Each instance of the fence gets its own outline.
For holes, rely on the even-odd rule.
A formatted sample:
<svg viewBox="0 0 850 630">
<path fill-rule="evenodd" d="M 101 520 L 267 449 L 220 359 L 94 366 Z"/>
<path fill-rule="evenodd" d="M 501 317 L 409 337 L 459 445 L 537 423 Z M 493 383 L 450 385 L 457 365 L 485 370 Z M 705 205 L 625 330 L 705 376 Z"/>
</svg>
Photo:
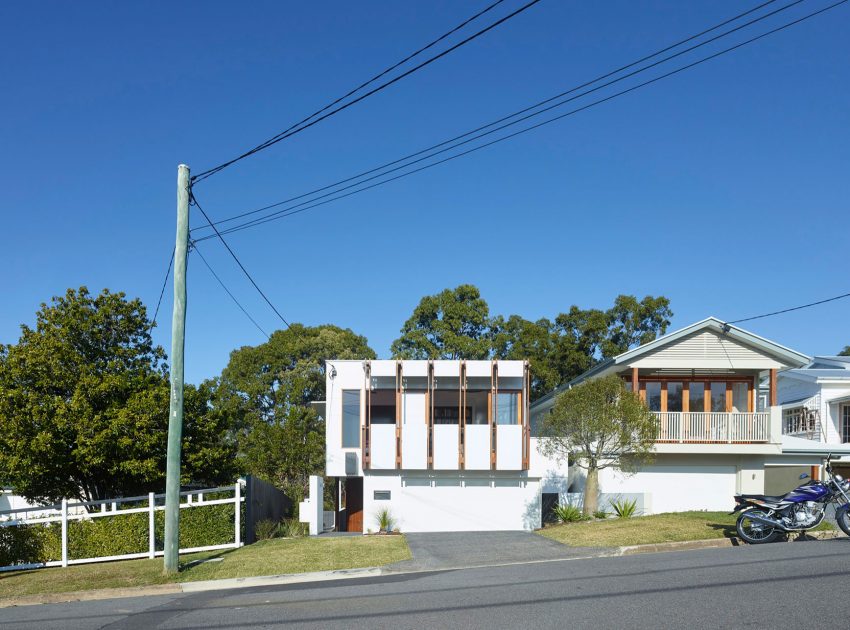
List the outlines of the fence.
<svg viewBox="0 0 850 630">
<path fill-rule="evenodd" d="M 292 511 L 293 503 L 288 496 L 272 484 L 256 478 L 249 474 L 246 478 L 245 523 L 245 544 L 253 544 L 256 540 L 256 524 L 263 520 L 271 520 L 275 522 L 279 522 Z"/>
<path fill-rule="evenodd" d="M 147 497 L 143 496 L 87 502 L 69 502 L 65 499 L 58 505 L 22 508 L 0 512 L 0 529 L 27 526 L 49 526 L 53 523 L 61 523 L 61 559 L 23 564 L 16 564 L 0 567 L 0 572 L 5 571 L 56 566 L 66 567 L 70 565 L 128 559 L 151 558 L 162 556 L 164 552 L 157 548 L 157 522 L 156 513 L 165 511 L 164 494 L 149 493 Z M 147 513 L 148 550 L 142 552 L 69 559 L 69 523 Z M 194 510 L 212 506 L 232 504 L 234 508 L 233 515 L 233 542 L 180 548 L 180 554 L 242 547 L 242 485 L 238 482 L 231 486 L 181 492 L 180 510 Z M 230 492 L 234 493 L 232 497 L 222 498 L 207 498 Z M 143 507 L 129 507 L 121 509 L 122 505 L 139 505 L 144 503 Z M 100 511 L 88 511 L 91 507 Z"/>
</svg>

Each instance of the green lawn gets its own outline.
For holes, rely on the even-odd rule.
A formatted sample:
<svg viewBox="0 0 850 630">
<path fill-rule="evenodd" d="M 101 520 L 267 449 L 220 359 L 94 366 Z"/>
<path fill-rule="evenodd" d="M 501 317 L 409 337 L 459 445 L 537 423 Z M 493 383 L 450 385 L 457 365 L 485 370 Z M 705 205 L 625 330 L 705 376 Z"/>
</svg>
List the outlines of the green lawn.
<svg viewBox="0 0 850 630">
<path fill-rule="evenodd" d="M 409 559 L 411 555 L 404 536 L 366 536 L 362 537 L 344 537 L 281 539 L 263 541 L 238 549 L 181 556 L 181 564 L 194 563 L 182 570 L 177 578 L 168 578 L 162 575 L 163 559 L 122 561 L 4 573 L 0 573 L 0 599 L 42 593 L 59 593 L 104 588 L 130 587 L 188 581 L 284 574 L 383 565 Z M 222 558 L 214 562 L 192 563 L 199 560 Z"/>
<path fill-rule="evenodd" d="M 735 529 L 736 516 L 721 512 L 710 512 L 695 511 L 691 512 L 672 513 L 630 518 L 562 524 L 549 526 L 537 532 L 541 535 L 571 546 L 597 546 L 610 547 L 710 539 L 736 536 Z M 817 529 L 832 529 L 827 523 L 823 523 Z"/>
</svg>

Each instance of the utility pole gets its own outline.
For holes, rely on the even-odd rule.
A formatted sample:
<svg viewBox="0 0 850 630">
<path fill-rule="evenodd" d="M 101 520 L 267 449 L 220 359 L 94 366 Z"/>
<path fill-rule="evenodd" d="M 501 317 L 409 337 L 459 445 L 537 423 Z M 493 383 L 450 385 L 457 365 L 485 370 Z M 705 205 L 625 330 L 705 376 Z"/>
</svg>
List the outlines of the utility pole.
<svg viewBox="0 0 850 630">
<path fill-rule="evenodd" d="M 174 289 L 170 377 L 170 408 L 168 429 L 164 543 L 164 573 L 177 573 L 179 566 L 179 516 L 181 465 L 181 452 L 183 421 L 184 359 L 186 302 L 186 278 L 188 243 L 190 181 L 190 168 L 182 163 L 178 168 L 177 191 L 177 223 L 174 265 Z"/>
</svg>

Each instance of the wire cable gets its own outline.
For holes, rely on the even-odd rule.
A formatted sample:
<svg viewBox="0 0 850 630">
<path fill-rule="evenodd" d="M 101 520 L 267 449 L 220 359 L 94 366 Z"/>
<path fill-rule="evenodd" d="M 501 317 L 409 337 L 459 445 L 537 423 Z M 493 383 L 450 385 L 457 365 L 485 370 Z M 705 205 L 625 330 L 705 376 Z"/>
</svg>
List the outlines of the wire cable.
<svg viewBox="0 0 850 630">
<path fill-rule="evenodd" d="M 215 225 L 226 223 L 292 202 L 364 177 L 387 168 L 455 142 L 478 132 L 516 117 L 626 70 L 724 26 L 773 3 L 778 0 L 769 0 L 761 4 L 711 27 L 607 73 L 520 110 L 452 138 L 371 169 L 305 193 L 224 219 L 216 221 Z M 642 72 L 658 64 L 690 51 L 775 14 L 803 1 L 798 1 L 758 18 L 716 37 L 666 58 L 652 65 L 643 67 Z M 396 171 L 421 161 L 417 160 L 377 175 L 377 177 Z M 600 89 L 634 75 L 637 71 L 606 84 L 595 89 Z M 426 159 L 466 143 L 460 143 L 421 159 Z M 506 125 L 471 139 L 473 140 L 495 132 L 511 125 Z M 192 231 L 205 229 L 210 226 L 200 226 Z M 349 186 L 330 193 L 334 194 L 351 187 Z M 354 186 L 376 178 L 374 177 L 361 181 Z M 562 105 L 578 97 L 561 102 L 557 106 Z M 510 123 L 517 124 L 530 116 Z M 548 108 L 533 115 L 541 114 L 552 108 Z M 318 200 L 323 197 L 318 197 L 306 203 Z M 578 95 L 583 96 L 594 90 Z"/>
<path fill-rule="evenodd" d="M 254 325 L 266 338 L 270 338 L 268 334 L 254 319 L 242 305 L 224 283 L 208 262 L 196 245 L 193 249 L 200 257 L 202 261 L 216 280 L 237 306 Z"/>
<path fill-rule="evenodd" d="M 215 226 L 212 226 L 216 234 L 235 261 L 254 287 L 284 324 L 291 329 L 291 326 L 258 285 L 231 248 L 224 239 Z M 212 225 L 212 222 L 200 204 L 190 187 L 190 201 L 196 205 L 208 222 Z"/>
<path fill-rule="evenodd" d="M 176 250 L 175 247 L 172 252 L 164 279 L 151 324 L 148 330 L 149 335 L 155 326 L 158 314 L 163 298 L 164 294 L 173 264 Z"/>
<path fill-rule="evenodd" d="M 841 295 L 810 303 L 764 314 L 730 321 L 725 323 L 734 324 L 764 318 L 786 313 L 803 309 L 823 304 L 845 298 L 850 297 L 850 293 L 846 293 Z"/>
<path fill-rule="evenodd" d="M 306 123 L 294 125 L 244 153 L 217 166 L 202 172 L 192 178 L 192 183 L 197 183 L 244 159 L 269 147 L 293 135 L 297 134 L 379 92 L 456 50 L 537 4 L 541 0 L 531 0 L 526 4 L 445 50 L 433 56 L 410 69 L 346 103 L 329 111 L 314 119 L 315 114 L 305 119 Z M 326 107 L 319 111 L 326 111 Z M 485 11 L 493 7 L 488 7 Z"/>
<path fill-rule="evenodd" d="M 295 209 L 286 209 L 222 231 L 223 234 L 229 234 L 302 212 L 376 187 L 431 168 L 509 139 L 601 104 L 628 93 L 632 92 L 699 65 L 793 26 L 845 3 L 849 0 L 840 0 L 835 3 L 732 46 L 653 78 L 580 107 L 483 144 L 404 173 L 320 202 Z M 200 242 L 214 236 L 210 235 L 196 239 Z"/>
</svg>

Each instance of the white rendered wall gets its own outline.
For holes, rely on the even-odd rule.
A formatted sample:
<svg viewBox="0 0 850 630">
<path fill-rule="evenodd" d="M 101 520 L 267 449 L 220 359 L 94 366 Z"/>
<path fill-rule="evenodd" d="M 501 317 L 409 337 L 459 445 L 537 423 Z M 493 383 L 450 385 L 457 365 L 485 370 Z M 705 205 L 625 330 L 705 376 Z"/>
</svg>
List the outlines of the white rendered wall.
<svg viewBox="0 0 850 630">
<path fill-rule="evenodd" d="M 393 424 L 374 424 L 371 428 L 371 445 L 370 466 L 374 469 L 396 469 L 396 440 L 395 436 L 396 426 Z"/>
<path fill-rule="evenodd" d="M 497 425 L 496 453 L 496 464 L 497 470 L 520 470 L 522 466 L 522 425 L 514 424 L 516 425 Z"/>
<path fill-rule="evenodd" d="M 490 470 L 491 466 L 490 461 L 490 431 L 491 429 L 489 425 L 466 425 L 465 430 L 465 458 L 464 462 L 466 470 Z"/>
<path fill-rule="evenodd" d="M 459 426 L 455 424 L 446 424 L 433 426 L 433 444 L 434 448 L 433 459 L 433 468 L 436 470 L 457 470 L 459 458 Z"/>
<path fill-rule="evenodd" d="M 365 378 L 362 361 L 327 361 L 326 390 L 326 476 L 345 476 L 345 452 L 352 452 L 357 453 L 358 466 L 356 474 L 362 474 L 362 462 L 360 462 L 360 448 L 342 448 L 342 390 L 360 390 L 361 423 L 365 406 L 365 396 L 364 392 Z M 331 376 L 335 372 L 337 376 Z"/>
<path fill-rule="evenodd" d="M 540 527 L 540 486 L 539 481 L 518 476 L 480 475 L 435 472 L 430 474 L 414 475 L 368 474 L 364 479 L 364 530 L 377 530 L 376 515 L 381 508 L 388 507 L 402 532 L 474 531 L 529 530 Z M 374 500 L 374 490 L 391 491 L 391 501 Z"/>
<path fill-rule="evenodd" d="M 644 468 L 634 475 L 628 475 L 610 468 L 602 469 L 599 475 L 600 493 L 613 494 L 645 493 L 650 495 L 647 507 L 650 513 L 659 513 L 698 510 L 718 511 L 731 510 L 734 506 L 734 496 L 737 486 L 737 467 L 733 464 L 716 465 L 706 464 L 684 465 L 661 465 L 655 464 Z"/>
<path fill-rule="evenodd" d="M 559 458 L 555 456 L 548 457 L 541 450 L 541 438 L 531 437 L 530 445 L 529 477 L 540 479 L 542 493 L 567 493 L 569 488 L 568 477 L 568 460 L 566 456 Z"/>
</svg>

